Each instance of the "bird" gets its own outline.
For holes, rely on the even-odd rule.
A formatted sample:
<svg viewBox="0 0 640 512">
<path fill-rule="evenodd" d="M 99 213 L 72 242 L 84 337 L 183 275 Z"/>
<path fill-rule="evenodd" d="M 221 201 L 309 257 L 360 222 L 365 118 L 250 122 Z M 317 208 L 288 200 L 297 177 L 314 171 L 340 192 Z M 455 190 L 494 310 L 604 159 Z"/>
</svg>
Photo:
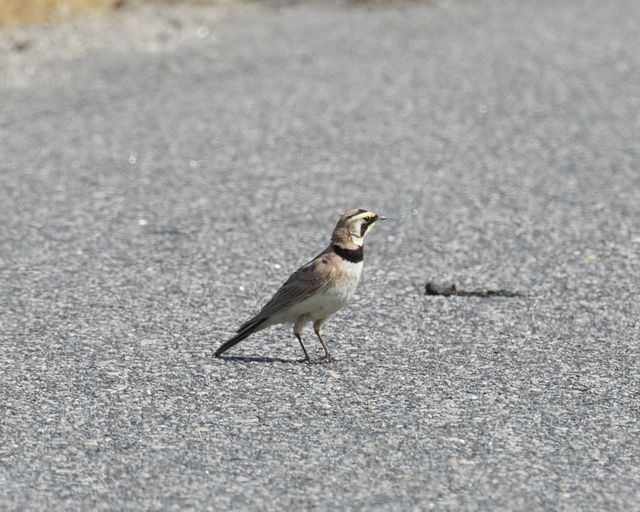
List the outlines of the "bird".
<svg viewBox="0 0 640 512">
<path fill-rule="evenodd" d="M 223 343 L 214 354 L 218 357 L 244 339 L 257 332 L 277 324 L 293 324 L 293 332 L 299 343 L 304 354 L 303 362 L 330 362 L 334 360 L 320 332 L 328 317 L 347 304 L 352 298 L 360 280 L 363 266 L 363 247 L 365 238 L 376 223 L 387 219 L 365 209 L 355 209 L 346 212 L 339 219 L 333 231 L 328 247 L 311 260 L 295 271 L 256 315 L 238 328 L 235 335 Z M 314 331 L 324 350 L 325 356 L 318 360 L 312 361 L 300 335 L 308 323 L 312 323 Z"/>
</svg>

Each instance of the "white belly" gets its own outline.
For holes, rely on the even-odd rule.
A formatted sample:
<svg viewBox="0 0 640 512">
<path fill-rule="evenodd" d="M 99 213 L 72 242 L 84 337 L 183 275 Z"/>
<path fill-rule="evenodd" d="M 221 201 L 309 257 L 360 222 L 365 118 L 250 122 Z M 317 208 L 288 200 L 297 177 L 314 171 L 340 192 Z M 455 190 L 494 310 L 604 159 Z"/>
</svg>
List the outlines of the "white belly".
<svg viewBox="0 0 640 512">
<path fill-rule="evenodd" d="M 326 317 L 336 312 L 350 301 L 355 291 L 357 284 L 341 287 L 336 287 L 323 293 L 315 295 L 302 302 L 299 306 L 299 311 L 297 317 L 301 314 L 306 314 L 311 322 L 312 321 Z"/>
</svg>

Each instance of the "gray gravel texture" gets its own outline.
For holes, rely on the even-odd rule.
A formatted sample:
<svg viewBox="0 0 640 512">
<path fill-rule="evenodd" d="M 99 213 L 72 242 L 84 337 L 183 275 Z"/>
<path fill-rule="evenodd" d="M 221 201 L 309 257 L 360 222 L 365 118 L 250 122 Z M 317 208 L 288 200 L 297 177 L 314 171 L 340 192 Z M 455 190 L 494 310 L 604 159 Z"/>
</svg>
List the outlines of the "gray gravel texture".
<svg viewBox="0 0 640 512">
<path fill-rule="evenodd" d="M 121 36 L 122 17 L 129 17 L 125 52 L 97 44 L 74 54 L 83 41 L 71 24 L 5 33 L 0 110 L 0 509 L 13 510 L 640 510 L 640 141 L 640 1 L 459 1 L 443 3 L 262 5 L 217 18 L 215 7 L 183 6 L 172 11 L 130 10 L 99 21 L 110 33 L 97 33 L 92 41 Z M 339 361 L 325 366 L 294 363 L 301 351 L 288 328 L 273 328 L 247 339 L 220 361 L 211 357 L 217 345 L 264 302 L 291 271 L 322 249 L 340 212 L 361 206 L 391 217 L 367 238 L 364 278 L 354 302 L 328 322 L 325 337 Z M 499 288 L 528 293 L 516 298 L 426 297 L 422 287 L 430 281 L 452 280 L 462 289 Z M 161 28 L 136 38 L 130 30 L 137 25 Z M 305 337 L 317 356 L 322 352 L 311 332 Z M 69 45 L 43 44 L 41 37 Z M 27 48 L 13 43 L 28 36 Z"/>
</svg>

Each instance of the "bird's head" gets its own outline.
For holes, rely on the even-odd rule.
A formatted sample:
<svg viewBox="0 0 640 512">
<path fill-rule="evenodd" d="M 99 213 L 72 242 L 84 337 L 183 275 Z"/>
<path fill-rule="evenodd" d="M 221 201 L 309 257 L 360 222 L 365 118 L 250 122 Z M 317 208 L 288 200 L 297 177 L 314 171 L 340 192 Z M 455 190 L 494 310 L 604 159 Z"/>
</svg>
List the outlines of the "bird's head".
<svg viewBox="0 0 640 512">
<path fill-rule="evenodd" d="M 382 217 L 373 212 L 362 209 L 349 211 L 342 215 L 335 228 L 332 237 L 332 243 L 340 245 L 346 248 L 355 246 L 362 247 L 366 236 L 370 230 L 378 221 L 385 220 L 385 217 Z"/>
</svg>

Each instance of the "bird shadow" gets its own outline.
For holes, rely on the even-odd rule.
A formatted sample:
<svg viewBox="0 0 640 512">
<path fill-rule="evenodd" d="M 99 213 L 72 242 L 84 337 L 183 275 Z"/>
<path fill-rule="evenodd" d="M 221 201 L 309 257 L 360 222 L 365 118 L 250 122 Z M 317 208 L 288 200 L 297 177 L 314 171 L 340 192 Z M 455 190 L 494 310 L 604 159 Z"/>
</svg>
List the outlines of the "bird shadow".
<svg viewBox="0 0 640 512">
<path fill-rule="evenodd" d="M 290 359 L 269 357 L 255 356 L 218 356 L 217 359 L 224 361 L 232 362 L 259 363 L 287 363 L 285 364 L 299 363 L 302 361 L 298 359 Z"/>
</svg>

